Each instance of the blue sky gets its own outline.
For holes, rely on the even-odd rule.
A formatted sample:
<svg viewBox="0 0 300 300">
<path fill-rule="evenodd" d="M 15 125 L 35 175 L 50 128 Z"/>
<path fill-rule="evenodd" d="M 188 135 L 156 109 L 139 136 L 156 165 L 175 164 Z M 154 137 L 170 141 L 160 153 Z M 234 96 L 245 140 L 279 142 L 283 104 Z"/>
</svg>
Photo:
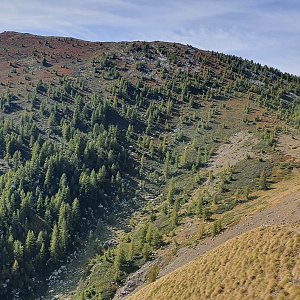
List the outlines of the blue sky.
<svg viewBox="0 0 300 300">
<path fill-rule="evenodd" d="M 45 35 L 71 36 L 87 40 L 100 41 L 145 40 L 149 41 L 158 40 L 173 41 L 192 45 L 199 48 L 233 54 L 275 67 L 300 76 L 300 0 L 284 0 L 280 1 L 268 0 L 154 0 L 29 0 L 0 0 L 0 31 L 10 30 Z"/>
</svg>

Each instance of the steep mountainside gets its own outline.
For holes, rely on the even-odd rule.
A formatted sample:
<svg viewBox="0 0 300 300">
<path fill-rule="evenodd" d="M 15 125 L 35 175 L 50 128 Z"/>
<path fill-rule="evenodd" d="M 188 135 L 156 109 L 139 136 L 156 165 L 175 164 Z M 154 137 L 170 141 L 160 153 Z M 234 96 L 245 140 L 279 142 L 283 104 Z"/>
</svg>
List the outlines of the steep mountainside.
<svg viewBox="0 0 300 300">
<path fill-rule="evenodd" d="M 149 299 L 161 300 L 168 299 L 172 300 L 189 299 L 298 299 L 300 294 L 300 288 L 299 284 L 300 276 L 300 242 L 300 234 L 298 229 L 286 227 L 278 227 L 264 227 L 251 231 L 229 241 L 191 263 L 156 281 L 128 299 L 132 300 Z"/>
<path fill-rule="evenodd" d="M 190 46 L 161 42 L 92 43 L 70 38 L 43 37 L 4 31 L 0 36 L 0 146 L 0 249 L 0 297 L 30 299 L 45 294 L 49 299 L 57 294 L 84 299 L 96 298 L 111 299 L 125 282 L 127 287 L 121 296 L 129 293 L 138 282 L 128 284 L 127 276 L 145 266 L 150 265 L 144 280 L 154 281 L 161 266 L 151 263 L 155 257 L 164 257 L 162 265 L 168 263 L 179 248 L 211 235 L 216 236 L 234 221 L 230 213 L 244 203 L 251 203 L 257 190 L 266 190 L 273 184 L 287 177 L 299 163 L 296 158 L 299 139 L 297 131 L 300 125 L 300 78 L 237 57 L 196 49 Z M 295 145 L 291 152 L 284 141 Z M 76 276 L 78 268 L 81 280 Z"/>
</svg>

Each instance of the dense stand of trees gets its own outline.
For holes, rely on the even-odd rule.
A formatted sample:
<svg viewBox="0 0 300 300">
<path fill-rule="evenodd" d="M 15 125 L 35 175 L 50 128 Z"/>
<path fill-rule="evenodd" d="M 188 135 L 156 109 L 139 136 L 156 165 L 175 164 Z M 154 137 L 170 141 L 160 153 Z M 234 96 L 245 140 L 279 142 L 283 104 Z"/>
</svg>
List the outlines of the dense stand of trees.
<svg viewBox="0 0 300 300">
<path fill-rule="evenodd" d="M 7 293 L 6 288 L 22 288 L 25 293 L 30 284 L 31 279 L 39 274 L 43 276 L 50 270 L 58 266 L 60 260 L 64 259 L 76 240 L 76 235 L 82 228 L 81 218 L 91 218 L 94 210 L 100 215 L 113 208 L 119 202 L 125 191 L 122 170 L 128 165 L 127 155 L 119 141 L 117 126 L 104 122 L 109 109 L 105 102 L 94 96 L 90 99 L 84 97 L 78 94 L 75 98 L 73 111 L 69 116 L 60 114 L 55 105 L 48 104 L 44 107 L 50 111 L 48 118 L 50 132 L 43 134 L 38 128 L 31 115 L 23 113 L 19 122 L 16 123 L 3 118 L 0 125 L 0 140 L 2 151 L 1 156 L 7 170 L 0 178 L 0 246 L 1 250 L 0 263 L 0 279 L 5 285 L 0 287 L 3 295 Z M 88 99 L 90 104 L 83 105 L 84 99 Z"/>
</svg>

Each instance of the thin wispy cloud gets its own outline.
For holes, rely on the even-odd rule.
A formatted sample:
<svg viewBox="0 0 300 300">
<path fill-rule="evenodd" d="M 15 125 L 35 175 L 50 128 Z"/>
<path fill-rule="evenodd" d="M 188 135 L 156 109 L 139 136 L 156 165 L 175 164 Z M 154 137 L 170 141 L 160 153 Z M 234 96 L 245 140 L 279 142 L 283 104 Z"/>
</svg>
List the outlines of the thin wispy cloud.
<svg viewBox="0 0 300 300">
<path fill-rule="evenodd" d="M 48 35 L 58 35 L 71 36 L 87 40 L 102 41 L 143 40 L 162 40 L 180 42 L 186 44 L 190 44 L 199 48 L 234 54 L 262 63 L 267 64 L 288 72 L 300 75 L 299 55 L 300 41 L 299 37 L 300 29 L 300 3 L 295 0 L 280 1 L 268 0 L 255 0 L 251 1 L 241 0 L 184 0 L 159 0 L 60 0 L 47 1 L 43 0 L 0 0 L 0 31 L 10 30 Z"/>
</svg>

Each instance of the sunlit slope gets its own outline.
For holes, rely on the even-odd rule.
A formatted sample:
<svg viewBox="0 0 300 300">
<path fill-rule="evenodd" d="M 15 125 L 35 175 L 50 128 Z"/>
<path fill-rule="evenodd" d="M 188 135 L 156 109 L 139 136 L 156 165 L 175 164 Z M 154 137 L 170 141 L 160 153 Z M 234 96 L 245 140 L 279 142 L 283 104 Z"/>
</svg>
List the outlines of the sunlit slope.
<svg viewBox="0 0 300 300">
<path fill-rule="evenodd" d="M 153 299 L 157 300 L 162 299 L 247 299 L 300 299 L 300 234 L 296 228 L 273 226 L 259 228 L 246 233 L 227 242 L 189 264 L 177 270 L 147 286 L 128 299 L 130 300 Z"/>
</svg>

